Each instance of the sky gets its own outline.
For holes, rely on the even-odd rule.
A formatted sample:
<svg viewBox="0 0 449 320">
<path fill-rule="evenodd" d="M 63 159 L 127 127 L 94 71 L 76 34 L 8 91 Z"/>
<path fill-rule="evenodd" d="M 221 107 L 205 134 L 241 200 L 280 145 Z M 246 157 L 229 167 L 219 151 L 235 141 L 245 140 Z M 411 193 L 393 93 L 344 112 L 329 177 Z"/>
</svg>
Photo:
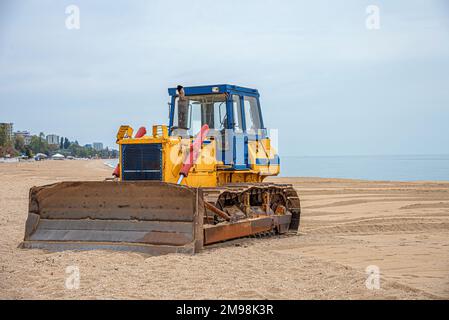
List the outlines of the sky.
<svg viewBox="0 0 449 320">
<path fill-rule="evenodd" d="M 135 128 L 168 123 L 168 87 L 227 83 L 259 89 L 265 127 L 277 130 L 279 154 L 289 156 L 415 154 L 449 154 L 449 4 L 446 0 L 370 1 L 358 0 L 322 1 L 228 1 L 224 2 L 200 1 L 110 1 L 2 0 L 0 4 L 0 122 L 14 122 L 14 130 L 29 130 L 33 133 L 57 134 L 84 144 L 100 141 L 110 147 L 115 147 L 115 135 L 120 124 L 129 124 Z M 68 29 L 66 7 L 75 4 L 79 9 L 80 29 Z M 367 20 L 372 21 L 372 11 L 366 13 L 369 5 L 378 6 L 378 29 L 367 28 Z"/>
</svg>

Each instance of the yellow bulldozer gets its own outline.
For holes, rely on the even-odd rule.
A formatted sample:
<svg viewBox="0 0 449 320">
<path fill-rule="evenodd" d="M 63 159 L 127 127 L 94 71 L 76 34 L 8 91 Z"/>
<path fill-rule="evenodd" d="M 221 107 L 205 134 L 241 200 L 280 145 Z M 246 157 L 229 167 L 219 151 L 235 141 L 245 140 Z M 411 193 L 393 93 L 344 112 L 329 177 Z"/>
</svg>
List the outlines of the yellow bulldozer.
<svg viewBox="0 0 449 320">
<path fill-rule="evenodd" d="M 153 125 L 150 133 L 143 126 L 136 132 L 129 126 L 123 125 L 118 129 L 119 162 L 114 173 L 114 178 L 103 181 L 85 181 L 63 182 L 31 188 L 29 196 L 29 210 L 22 248 L 39 248 L 52 251 L 101 249 L 126 250 L 152 254 L 160 254 L 177 252 L 194 253 L 208 245 L 232 239 L 254 236 L 293 233 L 298 232 L 300 217 L 300 202 L 297 192 L 291 185 L 263 182 L 266 177 L 278 175 L 280 171 L 280 159 L 270 142 L 262 117 L 258 90 L 232 85 L 208 85 L 200 86 L 169 88 L 169 125 Z"/>
</svg>

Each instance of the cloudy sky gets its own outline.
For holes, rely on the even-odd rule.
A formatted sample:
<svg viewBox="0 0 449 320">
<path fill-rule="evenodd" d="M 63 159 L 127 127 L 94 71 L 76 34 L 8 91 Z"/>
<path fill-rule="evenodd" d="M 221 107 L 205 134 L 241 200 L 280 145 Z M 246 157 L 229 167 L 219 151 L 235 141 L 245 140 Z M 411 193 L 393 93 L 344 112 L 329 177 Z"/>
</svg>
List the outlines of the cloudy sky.
<svg viewBox="0 0 449 320">
<path fill-rule="evenodd" d="M 434 154 L 449 153 L 449 6 L 446 1 L 362 1 L 224 1 L 76 1 L 14 1 L 2 0 L 0 4 L 0 122 L 14 122 L 15 129 L 58 134 L 84 144 L 99 140 L 110 146 L 115 146 L 115 134 L 120 124 L 130 124 L 135 127 L 167 122 L 167 88 L 178 84 L 191 85 L 230 83 L 259 89 L 266 127 L 279 129 L 279 146 L 281 155 L 337 155 Z M 74 4 L 80 9 L 80 29 L 66 29 L 66 8 Z M 368 5 L 379 7 L 380 29 L 367 29 Z"/>
</svg>

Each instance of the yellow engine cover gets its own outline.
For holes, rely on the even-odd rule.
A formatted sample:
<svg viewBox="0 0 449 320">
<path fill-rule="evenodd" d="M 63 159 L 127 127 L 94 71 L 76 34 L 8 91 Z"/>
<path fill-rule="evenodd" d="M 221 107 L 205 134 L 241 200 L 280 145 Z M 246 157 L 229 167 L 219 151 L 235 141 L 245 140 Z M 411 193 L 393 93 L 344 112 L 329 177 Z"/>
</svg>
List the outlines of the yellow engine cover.
<svg viewBox="0 0 449 320">
<path fill-rule="evenodd" d="M 188 154 L 193 139 L 176 136 L 169 136 L 167 127 L 162 125 L 155 125 L 152 129 L 152 135 L 145 135 L 140 138 L 131 138 L 133 129 L 128 126 L 121 126 L 117 135 L 117 141 L 120 153 L 119 159 L 120 173 L 119 180 L 127 180 L 136 179 L 136 177 L 127 173 L 137 171 L 144 172 L 151 171 L 156 174 L 149 178 L 143 174 L 136 180 L 159 180 L 171 183 L 177 183 L 182 165 Z M 277 155 L 270 145 L 270 140 L 250 141 L 248 145 L 248 160 L 251 166 L 243 170 L 236 170 L 229 166 L 224 165 L 223 161 L 217 160 L 217 142 L 212 136 L 204 141 L 199 157 L 190 170 L 188 176 L 184 178 L 181 184 L 196 187 L 215 187 L 229 183 L 250 182 L 261 182 L 268 176 L 279 174 L 279 163 Z M 150 166 L 152 170 L 143 169 L 143 159 L 133 159 L 138 155 L 125 153 L 128 145 L 157 145 L 159 148 L 154 148 L 160 155 L 154 158 L 154 162 Z M 141 166 L 137 168 L 124 168 L 128 162 L 136 163 L 142 162 Z M 139 156 L 143 158 L 143 153 Z M 127 159 L 127 163 L 123 163 Z"/>
</svg>

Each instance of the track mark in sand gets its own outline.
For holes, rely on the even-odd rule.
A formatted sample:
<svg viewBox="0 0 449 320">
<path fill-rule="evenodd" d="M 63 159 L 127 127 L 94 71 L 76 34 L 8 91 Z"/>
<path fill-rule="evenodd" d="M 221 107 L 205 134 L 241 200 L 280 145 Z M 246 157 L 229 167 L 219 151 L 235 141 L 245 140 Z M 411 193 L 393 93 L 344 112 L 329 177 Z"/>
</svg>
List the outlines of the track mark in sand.
<svg viewBox="0 0 449 320">
<path fill-rule="evenodd" d="M 364 224 L 348 224 L 326 227 L 319 228 L 308 230 L 308 234 L 343 234 L 347 233 L 356 234 L 365 234 L 393 232 L 412 232 L 445 231 L 449 230 L 449 222 L 406 222 L 402 221 L 402 223 L 377 223 L 362 225 Z"/>
<path fill-rule="evenodd" d="M 325 216 L 346 215 L 352 213 L 348 211 L 329 212 L 325 211 L 308 211 L 308 209 L 306 208 L 302 208 L 304 209 L 302 213 L 303 215 L 306 214 L 308 219 L 308 217 L 311 217 Z M 304 217 L 304 216 L 300 218 L 303 219 Z"/>
<path fill-rule="evenodd" d="M 344 206 L 348 205 L 361 204 L 370 202 L 370 200 L 347 200 L 345 201 L 340 201 L 327 204 L 319 205 L 315 205 L 304 207 L 304 209 L 310 209 L 327 208 L 339 206 Z"/>
<path fill-rule="evenodd" d="M 416 197 L 411 196 L 409 197 L 395 198 L 387 197 L 389 198 L 375 199 L 353 200 L 339 201 L 331 203 L 319 205 L 305 206 L 304 209 L 312 209 L 329 208 L 341 206 L 347 206 L 352 205 L 372 203 L 393 202 L 408 201 L 412 200 L 417 201 L 436 201 L 433 199 L 416 199 Z M 428 207 L 431 208 L 439 208 L 441 207 Z M 449 203 L 447 203 L 447 209 L 449 207 Z M 420 205 L 427 205 L 425 204 L 417 204 Z M 434 205 L 433 203 L 429 205 Z M 445 206 L 441 208 L 446 208 Z M 410 207 L 412 209 L 415 207 Z M 443 204 L 443 202 L 439 202 Z M 414 205 L 409 205 L 410 206 Z M 416 207 L 419 208 L 421 207 Z"/>
<path fill-rule="evenodd" d="M 432 209 L 447 208 L 449 209 L 449 203 L 447 202 L 440 202 L 436 203 L 420 203 L 412 204 L 400 207 L 399 209 Z M 449 215 L 449 210 L 448 212 Z"/>
<path fill-rule="evenodd" d="M 307 197 L 303 197 L 306 201 L 310 202 L 323 201 L 323 200 L 330 201 L 339 202 L 337 201 L 354 200 L 360 199 L 369 200 L 395 199 L 400 198 L 410 200 L 416 200 L 416 195 L 409 195 L 401 193 L 397 194 L 390 195 L 386 193 L 368 194 L 364 194 L 362 195 L 354 193 L 343 194 L 330 196 L 316 195 L 308 195 Z M 434 200 L 441 200 L 441 198 L 438 198 Z M 428 200 L 427 196 L 426 198 L 422 200 Z"/>
<path fill-rule="evenodd" d="M 426 189 L 412 188 L 405 188 L 401 189 L 395 188 L 380 188 L 376 189 L 366 188 L 363 189 L 359 188 L 331 189 L 311 189 L 297 188 L 298 193 L 301 195 L 324 196 L 335 195 L 348 195 L 353 194 L 366 195 L 366 194 L 370 195 L 375 194 L 392 196 L 396 195 L 413 196 L 419 195 L 432 196 L 449 196 L 449 188 L 440 186 L 437 188 Z"/>
<path fill-rule="evenodd" d="M 387 278 L 384 277 L 383 284 L 384 282 L 384 288 L 395 288 L 393 289 L 401 290 L 407 293 L 416 294 L 421 295 L 429 299 L 432 299 L 437 300 L 446 299 L 445 297 L 438 295 L 436 295 L 427 291 L 414 287 L 405 284 L 397 280 L 394 280 Z"/>
<path fill-rule="evenodd" d="M 346 219 L 339 223 L 331 222 L 331 226 L 337 226 L 355 224 L 360 225 L 379 224 L 400 224 L 413 222 L 420 223 L 440 223 L 445 222 L 448 220 L 443 218 L 443 219 L 439 218 L 431 219 L 427 217 L 412 217 L 409 215 L 400 215 L 402 216 L 386 217 L 381 217 L 365 218 L 357 217 L 359 218 Z M 329 224 L 325 225 L 321 225 L 328 228 Z M 321 224 L 321 221 L 314 223 Z"/>
<path fill-rule="evenodd" d="M 327 268 L 332 270 L 339 269 L 344 269 L 347 274 L 350 274 L 351 279 L 357 283 L 363 283 L 366 278 L 366 275 L 361 268 L 335 258 L 321 254 L 322 251 L 318 248 L 316 252 L 309 251 L 310 247 L 307 245 L 292 245 L 288 246 L 278 246 L 272 249 L 273 251 L 294 256 L 299 256 L 303 259 L 312 260 L 320 264 L 328 266 Z M 401 292 L 409 299 L 444 299 L 444 297 L 410 285 L 406 284 L 387 275 L 382 274 L 382 285 L 381 289 L 378 293 L 385 298 L 385 294 L 388 293 L 392 294 L 391 299 L 398 298 L 394 290 Z M 345 246 L 350 242 L 347 240 L 339 244 L 336 242 L 331 245 L 343 245 L 342 249 L 343 255 L 349 247 Z M 322 246 L 326 247 L 326 244 L 322 243 L 320 245 L 312 244 L 312 247 L 318 247 Z M 341 274 L 337 275 L 329 275 L 329 281 L 333 277 L 341 277 Z M 332 238 L 336 240 L 345 240 L 340 238 Z M 350 241 L 353 245 L 357 243 L 353 241 Z M 337 252 L 334 248 L 333 253 Z M 356 241 L 362 243 L 365 241 Z M 360 279 L 359 282 L 354 279 Z"/>
</svg>

